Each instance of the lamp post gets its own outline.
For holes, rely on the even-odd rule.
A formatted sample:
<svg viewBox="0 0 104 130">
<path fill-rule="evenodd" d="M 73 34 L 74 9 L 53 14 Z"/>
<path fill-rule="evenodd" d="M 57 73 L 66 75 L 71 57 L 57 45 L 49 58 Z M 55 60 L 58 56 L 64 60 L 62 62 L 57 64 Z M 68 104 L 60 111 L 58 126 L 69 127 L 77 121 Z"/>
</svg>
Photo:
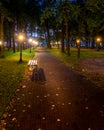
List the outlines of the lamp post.
<svg viewBox="0 0 104 130">
<path fill-rule="evenodd" d="M 78 39 L 76 40 L 78 51 L 78 55 L 77 55 L 79 60 L 80 56 L 80 39 Z"/>
<path fill-rule="evenodd" d="M 19 62 L 22 62 L 22 43 L 24 42 L 25 38 L 23 33 L 21 33 L 18 35 L 18 39 L 20 44 L 20 58 Z"/>
<path fill-rule="evenodd" d="M 1 50 L 2 41 L 0 39 L 0 52 Z"/>
<path fill-rule="evenodd" d="M 99 51 L 100 41 L 101 43 L 101 38 L 99 37 L 98 36 L 96 40 L 97 44 L 97 51 Z"/>
<path fill-rule="evenodd" d="M 29 38 L 30 48 L 30 54 L 31 52 L 31 44 L 33 40 L 32 38 Z"/>
</svg>

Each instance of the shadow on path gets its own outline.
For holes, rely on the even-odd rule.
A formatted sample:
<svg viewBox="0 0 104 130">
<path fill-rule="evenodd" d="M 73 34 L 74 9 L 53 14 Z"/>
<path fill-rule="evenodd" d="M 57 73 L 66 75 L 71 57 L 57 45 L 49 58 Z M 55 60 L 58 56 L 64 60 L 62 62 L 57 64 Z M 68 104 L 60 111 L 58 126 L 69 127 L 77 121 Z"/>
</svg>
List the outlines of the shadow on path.
<svg viewBox="0 0 104 130">
<path fill-rule="evenodd" d="M 40 69 L 35 70 L 37 69 L 34 69 L 31 76 L 31 80 L 34 81 L 46 81 L 45 72 L 44 74 L 44 69 L 42 68 L 38 68 Z"/>
</svg>

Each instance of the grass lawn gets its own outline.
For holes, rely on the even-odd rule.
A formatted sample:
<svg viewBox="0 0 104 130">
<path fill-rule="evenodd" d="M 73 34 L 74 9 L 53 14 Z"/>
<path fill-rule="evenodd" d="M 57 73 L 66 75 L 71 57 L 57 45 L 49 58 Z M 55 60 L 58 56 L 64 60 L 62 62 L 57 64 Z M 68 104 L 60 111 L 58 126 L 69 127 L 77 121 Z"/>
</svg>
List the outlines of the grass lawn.
<svg viewBox="0 0 104 130">
<path fill-rule="evenodd" d="M 3 113 L 5 109 L 5 108 L 10 101 L 10 100 L 14 94 L 15 91 L 21 81 L 25 70 L 27 66 L 27 63 L 29 59 L 33 58 L 33 57 L 35 53 L 34 49 L 30 54 L 30 51 L 28 50 L 23 50 L 22 53 L 22 57 L 23 61 L 24 62 L 20 63 L 19 62 L 20 53 L 19 52 L 13 53 L 11 50 L 10 52 L 6 51 L 5 54 L 6 55 L 5 58 L 1 58 L 0 61 L 0 118 L 1 118 Z"/>
<path fill-rule="evenodd" d="M 80 59 L 77 58 L 77 56 L 78 52 L 76 48 L 71 48 L 70 51 L 71 55 L 69 57 L 66 53 L 62 53 L 60 49 L 57 48 L 53 48 L 49 50 L 48 51 L 58 58 L 68 66 L 71 67 L 71 68 L 81 72 L 85 76 L 87 80 L 89 80 L 96 85 L 101 88 L 103 88 L 104 84 L 103 72 L 102 74 L 97 72 L 96 70 L 96 66 L 94 69 L 94 67 L 92 63 L 94 63 L 94 59 L 97 59 L 95 60 L 100 59 L 101 61 L 101 58 L 103 63 L 104 55 L 104 50 L 96 51 L 96 49 L 85 49 L 81 48 L 80 55 Z M 94 72 L 87 73 L 88 69 L 86 72 L 86 68 L 89 64 L 90 65 L 91 63 L 91 65 L 93 68 L 93 69 Z M 84 61 L 82 60 L 86 61 L 86 65 L 83 66 L 82 62 Z M 103 69 L 101 66 L 100 70 Z M 90 58 L 90 62 L 89 61 Z M 94 70 L 95 69 L 95 72 Z"/>
<path fill-rule="evenodd" d="M 48 51 L 58 58 L 63 62 L 69 66 L 77 70 L 82 71 L 82 69 L 79 63 L 80 61 L 84 59 L 84 60 L 87 59 L 102 58 L 104 58 L 104 50 L 102 51 L 97 51 L 94 49 L 87 49 L 81 48 L 80 51 L 80 59 L 77 58 L 78 52 L 76 48 L 71 48 L 70 51 L 70 55 L 69 57 L 66 53 L 62 53 L 60 49 L 56 48 L 51 48 L 53 49 L 49 49 Z"/>
</svg>

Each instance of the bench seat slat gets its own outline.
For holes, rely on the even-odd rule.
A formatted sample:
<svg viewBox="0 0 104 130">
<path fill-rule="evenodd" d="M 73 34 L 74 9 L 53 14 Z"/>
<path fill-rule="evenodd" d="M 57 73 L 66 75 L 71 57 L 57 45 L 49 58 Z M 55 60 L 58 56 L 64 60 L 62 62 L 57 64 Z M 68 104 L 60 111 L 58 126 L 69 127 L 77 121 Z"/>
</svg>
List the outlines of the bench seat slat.
<svg viewBox="0 0 104 130">
<path fill-rule="evenodd" d="M 31 60 L 29 60 L 28 65 L 30 65 Z"/>
<path fill-rule="evenodd" d="M 28 65 L 37 65 L 37 60 L 29 60 Z"/>
</svg>

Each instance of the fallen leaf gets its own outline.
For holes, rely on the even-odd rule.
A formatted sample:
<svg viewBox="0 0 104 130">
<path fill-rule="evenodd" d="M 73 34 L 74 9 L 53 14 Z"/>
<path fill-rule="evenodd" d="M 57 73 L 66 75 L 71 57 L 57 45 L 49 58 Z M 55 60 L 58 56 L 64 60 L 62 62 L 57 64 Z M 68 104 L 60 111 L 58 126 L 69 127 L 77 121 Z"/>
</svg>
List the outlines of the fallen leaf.
<svg viewBox="0 0 104 130">
<path fill-rule="evenodd" d="M 25 84 L 24 86 L 23 84 L 22 88 L 26 88 Z"/>
<path fill-rule="evenodd" d="M 15 90 L 18 92 L 21 90 L 19 89 Z"/>
<path fill-rule="evenodd" d="M 3 118 L 6 118 L 8 115 L 8 113 L 4 113 L 3 116 Z"/>
<path fill-rule="evenodd" d="M 58 92 L 56 95 L 57 96 L 59 96 Z"/>
<path fill-rule="evenodd" d="M 88 110 L 88 107 L 85 107 L 86 110 Z"/>
<path fill-rule="evenodd" d="M 12 121 L 16 121 L 16 120 L 15 116 L 13 119 L 12 117 Z"/>
<path fill-rule="evenodd" d="M 43 120 L 45 120 L 45 117 L 42 117 Z"/>
<path fill-rule="evenodd" d="M 43 130 L 40 128 L 38 128 L 38 130 Z"/>
<path fill-rule="evenodd" d="M 25 112 L 27 110 L 22 110 L 22 112 Z"/>
<path fill-rule="evenodd" d="M 29 104 L 28 107 L 29 108 L 32 106 Z"/>
<path fill-rule="evenodd" d="M 57 121 L 58 122 L 62 121 L 58 118 Z"/>
</svg>

